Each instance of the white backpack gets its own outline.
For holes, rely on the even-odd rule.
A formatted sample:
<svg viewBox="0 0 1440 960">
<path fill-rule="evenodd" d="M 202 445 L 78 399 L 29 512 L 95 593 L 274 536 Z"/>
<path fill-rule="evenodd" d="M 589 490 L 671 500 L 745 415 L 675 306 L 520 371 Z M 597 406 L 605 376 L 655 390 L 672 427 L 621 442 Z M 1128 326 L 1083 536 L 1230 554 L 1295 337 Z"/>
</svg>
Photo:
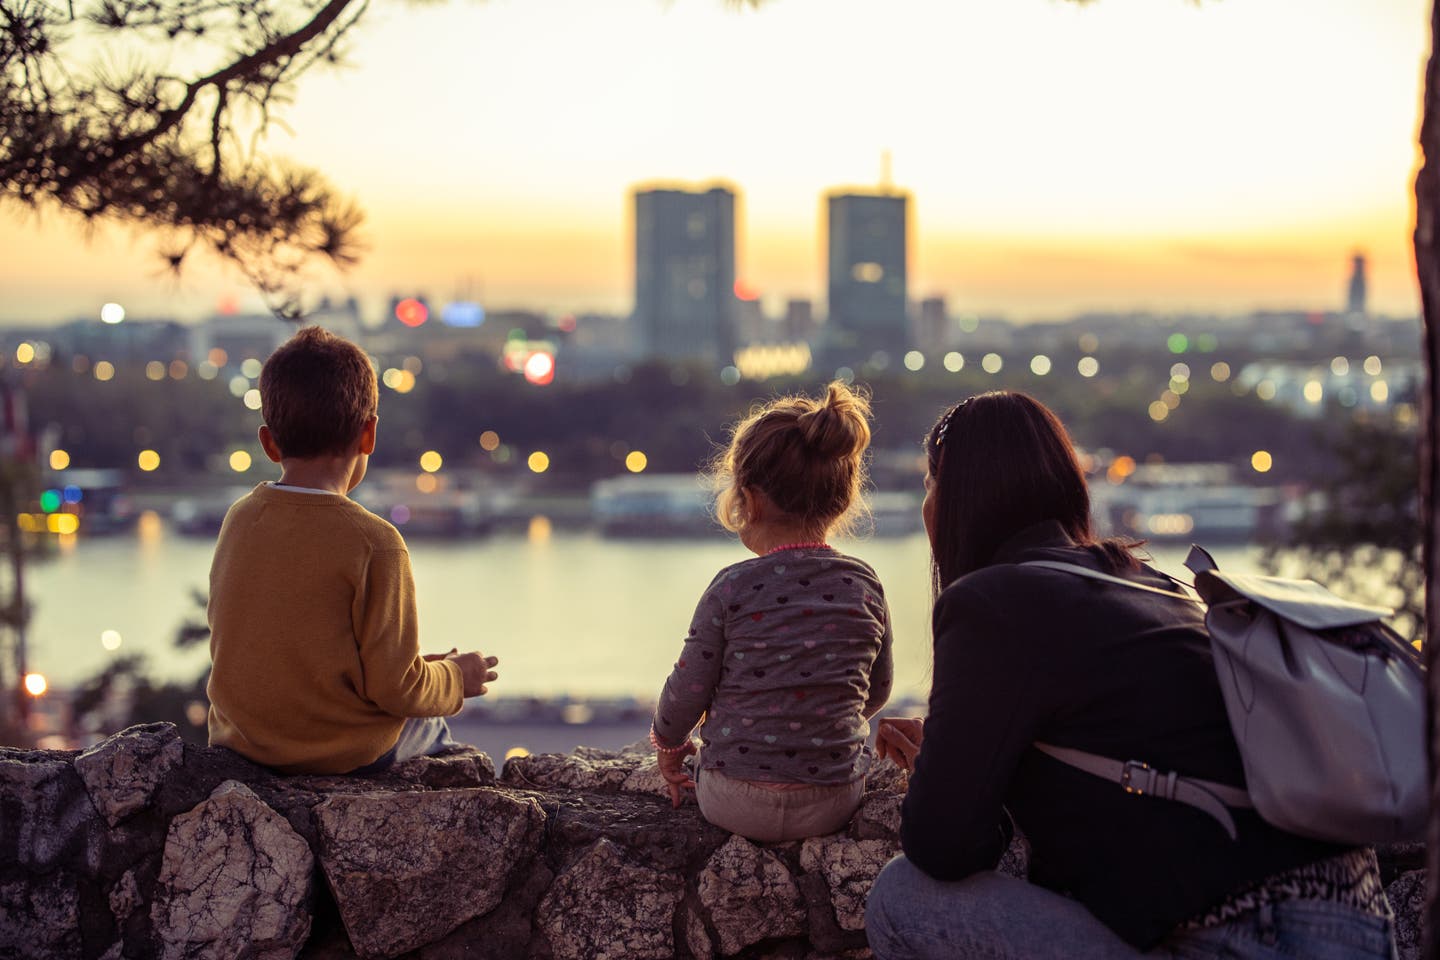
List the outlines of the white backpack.
<svg viewBox="0 0 1440 960">
<path fill-rule="evenodd" d="M 1360 844 L 1414 840 L 1423 836 L 1428 812 L 1427 754 L 1425 740 L 1426 675 L 1413 649 L 1381 621 L 1394 611 L 1346 602 L 1315 581 L 1221 573 L 1208 553 L 1194 546 L 1185 564 L 1196 574 L 1195 588 L 1207 605 L 1206 624 L 1230 723 L 1243 761 L 1246 783 L 1242 788 L 1155 770 L 1140 761 L 1119 761 L 1072 749 L 1037 743 L 1036 748 L 1064 762 L 1118 783 L 1130 793 L 1157 795 L 1200 808 L 1218 819 L 1233 839 L 1237 834 L 1228 807 L 1253 807 L 1268 823 L 1295 834 L 1337 843 Z M 1197 603 L 1197 599 L 1059 561 L 1030 561 L 1021 565 L 1043 567 Z"/>
</svg>

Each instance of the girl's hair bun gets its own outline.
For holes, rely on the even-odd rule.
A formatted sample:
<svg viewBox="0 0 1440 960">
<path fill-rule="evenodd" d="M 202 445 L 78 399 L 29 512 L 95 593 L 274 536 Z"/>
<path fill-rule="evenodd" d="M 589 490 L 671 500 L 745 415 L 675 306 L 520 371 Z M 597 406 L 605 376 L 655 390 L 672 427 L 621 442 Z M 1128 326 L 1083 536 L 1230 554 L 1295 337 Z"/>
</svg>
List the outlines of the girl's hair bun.
<svg viewBox="0 0 1440 960">
<path fill-rule="evenodd" d="M 870 406 L 865 397 L 852 391 L 843 381 L 835 381 L 829 384 L 826 397 L 813 408 L 796 419 L 807 449 L 816 456 L 839 458 L 857 456 L 868 447 L 871 435 L 869 426 Z"/>
</svg>

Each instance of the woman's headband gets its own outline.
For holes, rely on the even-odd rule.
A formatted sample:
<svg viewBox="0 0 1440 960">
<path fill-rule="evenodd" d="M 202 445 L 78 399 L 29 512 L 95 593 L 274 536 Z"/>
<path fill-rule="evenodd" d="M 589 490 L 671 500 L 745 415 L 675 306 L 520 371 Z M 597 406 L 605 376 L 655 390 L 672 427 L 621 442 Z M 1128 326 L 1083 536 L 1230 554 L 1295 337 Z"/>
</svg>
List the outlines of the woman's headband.
<svg viewBox="0 0 1440 960">
<path fill-rule="evenodd" d="M 934 445 L 937 450 L 942 446 L 952 420 L 956 413 L 974 399 L 973 396 L 961 401 L 952 407 L 941 420 L 936 430 Z"/>
</svg>

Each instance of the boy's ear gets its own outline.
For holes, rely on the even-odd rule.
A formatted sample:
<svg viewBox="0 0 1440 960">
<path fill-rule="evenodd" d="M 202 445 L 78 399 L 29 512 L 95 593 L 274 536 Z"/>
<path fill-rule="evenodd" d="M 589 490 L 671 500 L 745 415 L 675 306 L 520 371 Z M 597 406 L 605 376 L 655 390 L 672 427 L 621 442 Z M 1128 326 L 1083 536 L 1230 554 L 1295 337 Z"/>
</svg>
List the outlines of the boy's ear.
<svg viewBox="0 0 1440 960">
<path fill-rule="evenodd" d="M 258 431 L 258 438 L 263 450 L 268 458 L 273 462 L 278 463 L 282 462 L 283 454 L 274 439 L 273 435 L 267 425 L 262 424 Z"/>
<path fill-rule="evenodd" d="M 373 453 L 376 446 L 376 434 L 378 422 L 378 416 L 372 415 L 365 424 L 359 438 L 359 452 L 367 456 Z"/>
</svg>

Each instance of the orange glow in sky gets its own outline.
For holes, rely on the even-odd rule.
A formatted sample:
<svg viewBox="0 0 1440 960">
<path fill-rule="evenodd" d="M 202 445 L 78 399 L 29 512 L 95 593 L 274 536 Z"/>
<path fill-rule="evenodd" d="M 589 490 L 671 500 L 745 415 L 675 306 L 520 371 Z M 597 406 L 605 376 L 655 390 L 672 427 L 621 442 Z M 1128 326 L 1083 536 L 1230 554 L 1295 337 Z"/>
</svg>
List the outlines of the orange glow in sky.
<svg viewBox="0 0 1440 960">
<path fill-rule="evenodd" d="M 1002 312 L 1020 320 L 1090 309 L 1244 310 L 1256 307 L 1330 308 L 1342 303 L 1351 252 L 1369 254 L 1372 307 L 1396 314 L 1417 310 L 1409 235 L 1420 81 L 1428 37 L 1426 0 L 1224 0 L 1109 0 L 1083 5 L 1051 0 L 775 0 L 752 12 L 713 0 L 457 0 L 437 5 L 389 4 L 371 8 L 350 46 L 350 68 L 307 76 L 265 144 L 272 153 L 318 168 L 366 209 L 367 257 L 350 273 L 318 272 L 314 295 L 358 296 L 374 316 L 397 290 L 443 302 L 465 287 L 489 307 L 525 305 L 554 310 L 629 310 L 633 285 L 630 187 L 645 180 L 729 181 L 740 190 L 737 271 L 772 311 L 794 296 L 824 301 L 823 196 L 833 186 L 878 181 L 883 151 L 893 158 L 893 181 L 913 195 L 912 297 L 945 295 L 953 311 Z M 54 211 L 39 216 L 0 209 L 0 322 L 48 322 L 95 314 L 104 301 L 123 302 L 130 316 L 204 317 L 222 303 L 252 310 L 258 301 L 235 274 L 198 262 L 176 281 L 164 273 L 149 241 L 109 227 L 88 236 Z"/>
</svg>

